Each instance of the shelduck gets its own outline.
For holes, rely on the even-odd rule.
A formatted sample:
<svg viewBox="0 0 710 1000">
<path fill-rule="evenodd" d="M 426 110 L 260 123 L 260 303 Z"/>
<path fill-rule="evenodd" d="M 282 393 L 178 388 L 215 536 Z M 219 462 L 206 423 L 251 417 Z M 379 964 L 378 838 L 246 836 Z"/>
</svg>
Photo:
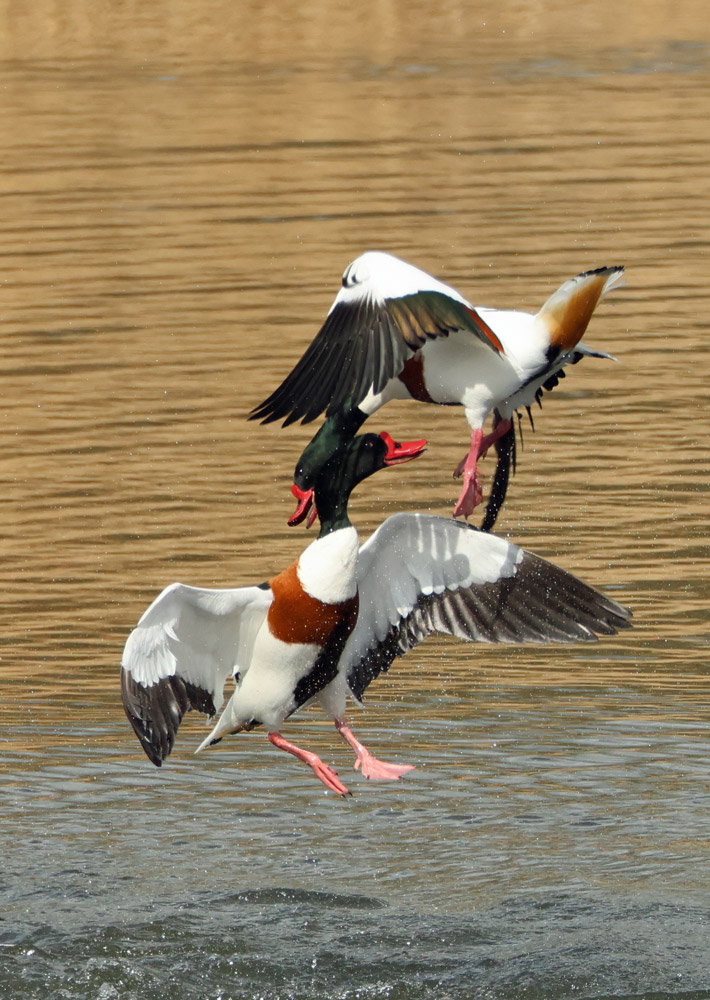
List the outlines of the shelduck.
<svg viewBox="0 0 710 1000">
<path fill-rule="evenodd" d="M 222 590 L 206 590 L 175 583 L 165 589 L 145 612 L 127 640 L 122 661 L 122 692 L 125 711 L 149 759 L 159 767 L 168 756 L 185 713 L 194 709 L 213 716 L 221 709 L 225 683 L 231 676 L 236 688 L 214 728 L 198 748 L 197 753 L 229 735 L 264 725 L 271 743 L 307 763 L 326 787 L 341 795 L 350 794 L 334 770 L 316 755 L 293 744 L 280 735 L 283 724 L 297 709 L 315 700 L 333 719 L 338 732 L 356 752 L 355 768 L 372 779 L 397 779 L 412 767 L 378 761 L 355 737 L 345 717 L 347 695 L 359 702 L 371 680 L 433 631 L 482 642 L 571 642 L 590 639 L 628 626 L 629 611 L 558 567 L 498 537 L 449 518 L 401 513 L 387 518 L 362 547 L 347 514 L 351 489 L 376 471 L 418 457 L 425 441 L 398 445 L 386 433 L 359 435 L 328 460 L 315 479 L 315 497 L 322 530 L 294 563 L 267 584 Z"/>
<path fill-rule="evenodd" d="M 621 284 L 623 267 L 603 267 L 580 274 L 561 285 L 536 314 L 472 306 L 459 292 L 416 267 L 388 253 L 369 250 L 346 267 L 340 289 L 320 331 L 284 382 L 249 415 L 252 420 L 308 423 L 325 411 L 325 422 L 301 456 L 293 478 L 300 491 L 312 490 L 317 472 L 326 460 L 356 434 L 366 419 L 387 402 L 396 398 L 448 405 L 462 405 L 471 430 L 470 449 L 453 474 L 463 477 L 463 486 L 453 514 L 468 517 L 483 498 L 477 463 L 493 444 L 499 452 L 499 464 L 483 528 L 491 529 L 504 498 L 515 438 L 511 419 L 515 411 L 539 400 L 543 388 L 552 388 L 564 374 L 564 367 L 586 356 L 610 358 L 608 354 L 591 350 L 580 342 L 600 298 Z M 484 436 L 483 426 L 490 412 L 494 414 L 493 431 Z"/>
</svg>

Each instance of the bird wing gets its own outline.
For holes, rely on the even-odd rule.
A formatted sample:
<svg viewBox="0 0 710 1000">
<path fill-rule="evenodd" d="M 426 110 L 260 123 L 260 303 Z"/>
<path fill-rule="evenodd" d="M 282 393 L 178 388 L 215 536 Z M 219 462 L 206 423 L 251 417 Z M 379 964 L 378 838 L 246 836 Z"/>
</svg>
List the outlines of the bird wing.
<svg viewBox="0 0 710 1000">
<path fill-rule="evenodd" d="M 436 630 L 468 641 L 524 643 L 533 642 L 569 642 L 594 640 L 597 634 L 611 634 L 627 626 L 631 612 L 567 572 L 505 540 L 458 521 L 424 514 L 400 514 L 389 517 L 361 548 L 358 571 L 360 609 L 357 624 L 344 649 L 339 666 L 353 695 L 359 700 L 369 684 L 395 660 Z"/>
<path fill-rule="evenodd" d="M 391 379 L 399 375 L 407 359 L 430 339 L 445 336 L 456 330 L 468 330 L 493 350 L 503 350 L 498 338 L 470 304 L 454 289 L 415 267 L 388 254 L 370 251 L 354 261 L 345 271 L 341 288 L 322 327 L 293 370 L 272 394 L 251 412 L 250 419 L 258 419 L 265 423 L 283 419 L 286 426 L 297 421 L 310 422 L 324 411 L 330 416 L 346 407 L 356 406 L 371 392 L 378 394 Z"/>
<path fill-rule="evenodd" d="M 178 728 L 185 713 L 193 708 L 213 716 L 221 707 L 225 682 L 238 668 L 248 669 L 257 632 L 264 620 L 273 597 L 269 587 L 248 587 L 225 590 L 208 590 L 175 583 L 166 588 L 147 609 L 126 642 L 122 659 L 122 695 L 125 711 L 144 749 L 152 762 L 159 766 L 171 751 Z"/>
</svg>

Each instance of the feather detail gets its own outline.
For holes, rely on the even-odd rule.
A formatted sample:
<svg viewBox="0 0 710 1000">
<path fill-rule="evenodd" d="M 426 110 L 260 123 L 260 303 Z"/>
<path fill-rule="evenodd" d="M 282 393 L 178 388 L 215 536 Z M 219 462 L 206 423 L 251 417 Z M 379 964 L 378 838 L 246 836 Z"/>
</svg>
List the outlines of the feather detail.
<svg viewBox="0 0 710 1000">
<path fill-rule="evenodd" d="M 563 352 L 572 350 L 582 338 L 600 298 L 622 284 L 623 274 L 623 267 L 603 267 L 580 274 L 564 283 L 545 303 L 537 314 L 536 321 L 544 326 L 549 336 L 550 344 Z"/>
<path fill-rule="evenodd" d="M 397 657 L 423 640 L 433 630 L 469 641 L 529 643 L 591 641 L 598 634 L 611 634 L 628 625 L 629 611 L 569 573 L 507 541 L 454 520 L 420 514 L 400 514 L 389 517 L 362 547 L 358 573 L 360 612 L 357 624 L 345 647 L 340 668 L 353 695 L 359 701 L 369 683 Z"/>
</svg>

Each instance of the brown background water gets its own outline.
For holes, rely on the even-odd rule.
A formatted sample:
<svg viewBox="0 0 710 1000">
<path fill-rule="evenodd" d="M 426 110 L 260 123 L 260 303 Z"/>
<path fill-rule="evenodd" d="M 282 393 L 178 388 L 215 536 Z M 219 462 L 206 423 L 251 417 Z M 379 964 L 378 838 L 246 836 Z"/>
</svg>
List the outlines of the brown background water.
<svg viewBox="0 0 710 1000">
<path fill-rule="evenodd" d="M 420 997 L 708 996 L 708 787 L 708 316 L 710 39 L 704 5 L 519 3 L 231 4 L 171 2 L 0 8 L 0 177 L 2 393 L 0 412 L 0 573 L 3 586 L 0 719 L 4 885 L 0 985 L 6 997 Z M 314 428 L 261 428 L 244 419 L 296 360 L 321 323 L 349 259 L 370 247 L 392 250 L 452 283 L 477 304 L 535 309 L 564 279 L 588 267 L 624 262 L 629 284 L 600 307 L 585 340 L 620 359 L 582 363 L 545 403 L 526 442 L 497 530 L 582 575 L 634 608 L 636 630 L 588 648 L 495 649 L 431 640 L 374 685 L 356 729 L 382 757 L 414 762 L 418 769 L 397 786 L 346 778 L 355 795 L 347 804 L 326 796 L 309 774 L 254 733 L 193 759 L 203 724 L 190 721 L 168 766 L 157 772 L 142 754 L 121 712 L 117 669 L 126 635 L 154 594 L 173 579 L 213 587 L 261 581 L 293 560 L 308 537 L 286 527 L 292 465 Z M 374 429 L 431 441 L 424 459 L 362 485 L 351 510 L 363 536 L 396 509 L 450 512 L 458 490 L 449 475 L 466 447 L 467 424 L 458 410 L 394 403 L 374 418 Z M 286 732 L 348 773 L 351 755 L 324 721 L 309 712 L 289 723 Z"/>
</svg>

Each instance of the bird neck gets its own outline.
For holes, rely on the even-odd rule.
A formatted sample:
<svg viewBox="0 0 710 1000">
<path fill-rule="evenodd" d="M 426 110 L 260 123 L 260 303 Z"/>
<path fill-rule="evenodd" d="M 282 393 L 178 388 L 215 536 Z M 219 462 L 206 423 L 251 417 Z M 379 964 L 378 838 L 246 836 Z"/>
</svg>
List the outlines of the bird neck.
<svg viewBox="0 0 710 1000">
<path fill-rule="evenodd" d="M 356 485 L 373 473 L 376 469 L 371 465 L 363 465 L 362 456 L 362 448 L 357 448 L 357 441 L 345 448 L 338 451 L 318 470 L 313 486 L 315 500 L 321 525 L 319 538 L 323 538 L 332 533 L 352 526 L 348 514 L 348 505 L 351 494 Z"/>
<path fill-rule="evenodd" d="M 348 513 L 348 504 L 352 487 L 348 488 L 342 487 L 339 491 L 336 484 L 329 484 L 316 490 L 316 501 L 321 528 L 318 538 L 323 538 L 332 533 L 352 526 Z"/>
</svg>

